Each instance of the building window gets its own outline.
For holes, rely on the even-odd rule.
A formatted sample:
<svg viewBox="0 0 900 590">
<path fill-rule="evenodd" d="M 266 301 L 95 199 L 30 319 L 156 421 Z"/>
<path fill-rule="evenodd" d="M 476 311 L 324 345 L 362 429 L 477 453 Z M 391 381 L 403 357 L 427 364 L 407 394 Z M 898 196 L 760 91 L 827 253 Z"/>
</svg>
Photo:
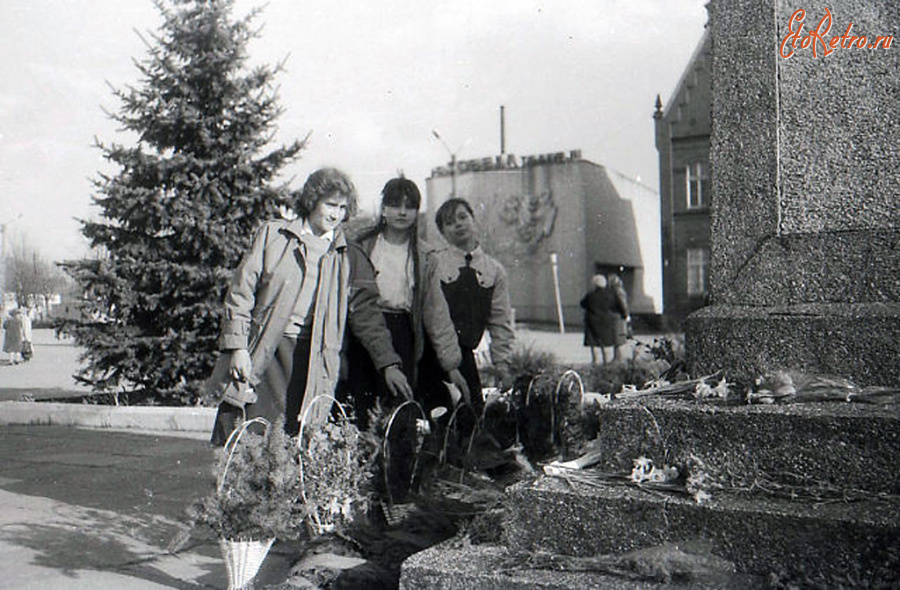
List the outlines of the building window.
<svg viewBox="0 0 900 590">
<path fill-rule="evenodd" d="M 708 166 L 703 162 L 696 162 L 686 166 L 686 179 L 687 207 L 690 209 L 694 208 L 707 207 L 709 203 L 709 189 Z"/>
<path fill-rule="evenodd" d="M 690 296 L 701 296 L 706 294 L 707 290 L 707 282 L 709 258 L 707 249 L 703 248 L 689 248 L 687 251 L 687 294 Z"/>
</svg>

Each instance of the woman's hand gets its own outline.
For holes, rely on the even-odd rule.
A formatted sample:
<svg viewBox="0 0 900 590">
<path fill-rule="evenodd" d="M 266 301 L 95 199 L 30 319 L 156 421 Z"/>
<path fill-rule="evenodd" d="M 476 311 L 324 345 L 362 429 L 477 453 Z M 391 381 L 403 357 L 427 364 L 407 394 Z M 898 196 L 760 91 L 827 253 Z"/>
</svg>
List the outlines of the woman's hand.
<svg viewBox="0 0 900 590">
<path fill-rule="evenodd" d="M 222 399 L 221 400 L 239 408 L 245 408 L 246 405 L 256 403 L 257 399 L 257 395 L 248 382 L 251 372 L 251 361 L 249 353 L 245 349 L 232 350 L 230 354 L 229 377 L 231 381 L 225 389 Z"/>
<path fill-rule="evenodd" d="M 252 364 L 249 352 L 245 349 L 236 349 L 231 352 L 230 358 L 229 373 L 230 378 L 234 381 L 243 383 L 248 381 L 252 371 Z"/>
<path fill-rule="evenodd" d="M 467 404 L 471 405 L 471 393 L 469 389 L 468 384 L 458 369 L 454 369 L 448 372 L 448 377 L 453 385 L 459 390 L 462 395 L 462 400 Z"/>
</svg>

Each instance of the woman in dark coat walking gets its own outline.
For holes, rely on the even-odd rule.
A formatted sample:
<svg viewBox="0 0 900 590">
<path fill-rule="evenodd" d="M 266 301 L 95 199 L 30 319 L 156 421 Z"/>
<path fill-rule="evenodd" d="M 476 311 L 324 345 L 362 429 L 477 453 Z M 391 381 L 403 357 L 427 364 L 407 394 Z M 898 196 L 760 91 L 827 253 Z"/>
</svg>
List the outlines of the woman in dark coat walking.
<svg viewBox="0 0 900 590">
<path fill-rule="evenodd" d="M 605 276 L 599 274 L 592 277 L 591 282 L 593 287 L 583 298 L 580 303 L 581 307 L 585 310 L 584 333 L 584 345 L 590 347 L 592 364 L 597 364 L 597 357 L 595 349 L 599 347 L 604 364 L 608 362 L 607 348 L 614 349 L 625 343 L 622 331 L 618 329 L 620 323 L 629 315 L 628 308 L 621 291 L 612 287 Z"/>
</svg>

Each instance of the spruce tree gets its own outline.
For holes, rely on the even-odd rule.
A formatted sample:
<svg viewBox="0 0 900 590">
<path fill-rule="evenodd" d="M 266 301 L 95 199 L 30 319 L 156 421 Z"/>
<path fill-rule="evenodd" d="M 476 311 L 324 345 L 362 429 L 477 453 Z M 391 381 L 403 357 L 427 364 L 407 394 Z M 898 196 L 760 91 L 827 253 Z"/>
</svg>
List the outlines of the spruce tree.
<svg viewBox="0 0 900 590">
<path fill-rule="evenodd" d="M 261 220 L 273 217 L 290 202 L 288 187 L 277 178 L 280 170 L 299 155 L 303 141 L 270 148 L 276 118 L 282 113 L 273 81 L 283 66 L 248 66 L 247 43 L 260 33 L 252 27 L 259 10 L 239 19 L 232 18 L 233 0 L 156 0 L 163 25 L 145 41 L 149 55 L 134 62 L 141 75 L 138 85 L 112 90 L 122 107 L 109 116 L 137 138 L 133 145 L 96 141 L 96 145 L 119 172 L 96 175 L 94 201 L 101 211 L 99 219 L 80 222 L 97 256 L 64 265 L 86 294 L 82 315 L 59 326 L 85 349 L 83 370 L 75 378 L 91 384 L 95 392 L 127 392 L 128 403 L 193 404 L 202 402 L 202 382 L 209 374 L 214 358 L 226 283 Z"/>
</svg>

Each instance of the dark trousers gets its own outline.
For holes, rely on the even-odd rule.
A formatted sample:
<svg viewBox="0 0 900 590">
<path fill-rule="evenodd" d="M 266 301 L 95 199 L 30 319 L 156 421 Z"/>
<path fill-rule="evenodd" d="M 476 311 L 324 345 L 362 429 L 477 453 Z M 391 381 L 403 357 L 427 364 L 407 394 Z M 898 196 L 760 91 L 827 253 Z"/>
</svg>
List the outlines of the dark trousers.
<svg viewBox="0 0 900 590">
<path fill-rule="evenodd" d="M 387 409 L 399 400 L 393 400 L 381 373 L 374 365 L 368 352 L 359 340 L 350 335 L 346 353 L 346 375 L 338 388 L 338 399 L 343 402 L 348 401 L 353 405 L 357 424 L 361 430 L 365 430 L 369 423 L 369 413 L 375 406 L 376 400 L 381 400 L 382 405 Z M 391 335 L 392 345 L 401 359 L 402 369 L 411 386 L 414 382 L 415 356 L 413 328 L 410 313 L 387 311 L 384 315 L 385 323 Z"/>
<path fill-rule="evenodd" d="M 280 417 L 284 419 L 284 431 L 292 436 L 297 435 L 299 428 L 298 414 L 302 405 L 307 379 L 311 346 L 308 338 L 297 339 L 285 336 L 281 340 L 275 354 L 255 388 L 258 398 L 255 403 L 246 405 L 243 409 L 225 402 L 220 403 L 217 414 L 211 442 L 218 446 L 224 445 L 230 433 L 244 421 L 257 417 L 263 417 L 274 425 Z"/>
</svg>

